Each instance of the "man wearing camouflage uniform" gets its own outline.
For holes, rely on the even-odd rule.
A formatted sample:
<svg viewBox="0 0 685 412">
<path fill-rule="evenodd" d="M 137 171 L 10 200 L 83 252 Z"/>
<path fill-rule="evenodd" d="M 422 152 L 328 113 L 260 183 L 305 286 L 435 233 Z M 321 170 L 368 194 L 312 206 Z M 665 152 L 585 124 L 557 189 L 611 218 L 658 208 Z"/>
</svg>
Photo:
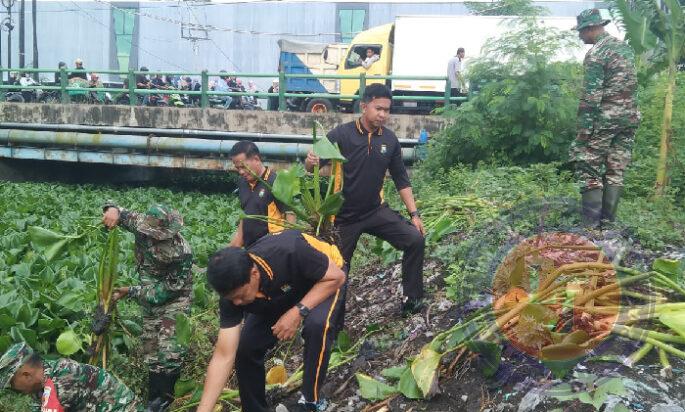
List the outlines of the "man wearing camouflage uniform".
<svg viewBox="0 0 685 412">
<path fill-rule="evenodd" d="M 142 412 L 143 408 L 131 390 L 115 377 L 103 369 L 64 358 L 53 360 L 44 360 L 25 343 L 19 343 L 11 346 L 0 359 L 0 389 L 10 388 L 22 393 L 35 396 L 35 401 L 32 409 L 36 412 Z"/>
<path fill-rule="evenodd" d="M 181 314 L 188 314 L 190 310 L 192 287 L 192 254 L 189 244 L 180 233 L 184 221 L 180 214 L 161 205 L 152 206 L 144 215 L 109 204 L 104 207 L 103 223 L 110 229 L 117 225 L 135 234 L 135 256 L 141 285 L 116 289 L 112 298 L 116 301 L 126 296 L 136 300 L 142 305 L 144 319 L 142 340 L 145 359 L 149 369 L 149 407 L 152 411 L 163 410 L 173 401 L 174 385 L 180 374 L 181 364 L 187 350 L 176 341 L 176 315 Z"/>
<path fill-rule="evenodd" d="M 637 106 L 637 83 L 634 52 L 629 45 L 609 35 L 603 28 L 610 20 L 603 19 L 598 9 L 589 9 L 582 12 L 577 18 L 577 26 L 573 28 L 579 32 L 579 36 L 585 43 L 594 45 L 585 56 L 583 89 L 578 110 L 577 137 L 572 146 L 571 160 L 575 162 L 577 174 L 582 183 L 582 213 L 584 225 L 594 228 L 599 226 L 601 221 L 613 221 L 623 186 L 623 174 L 631 159 L 631 153 L 635 132 L 639 123 L 639 112 Z"/>
</svg>

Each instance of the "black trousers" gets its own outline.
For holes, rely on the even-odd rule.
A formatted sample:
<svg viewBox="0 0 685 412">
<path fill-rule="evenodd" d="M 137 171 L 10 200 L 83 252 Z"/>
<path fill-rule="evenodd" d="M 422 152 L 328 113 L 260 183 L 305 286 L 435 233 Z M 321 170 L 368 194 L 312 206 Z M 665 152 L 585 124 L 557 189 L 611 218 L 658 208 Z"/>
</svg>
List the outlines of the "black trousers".
<svg viewBox="0 0 685 412">
<path fill-rule="evenodd" d="M 266 352 L 277 343 L 277 339 L 272 333 L 271 327 L 278 321 L 280 315 L 270 316 L 251 314 L 247 314 L 241 332 L 235 364 L 242 408 L 243 412 L 264 412 L 274 410 L 267 405 L 265 390 L 265 368 L 264 364 Z M 304 340 L 302 393 L 306 401 L 315 402 L 319 401 L 319 392 L 326 378 L 328 364 L 336 333 L 335 322 L 341 312 L 345 286 L 344 286 L 333 295 L 311 310 L 310 314 L 304 319 L 302 333 Z"/>
<path fill-rule="evenodd" d="M 425 239 L 412 223 L 386 205 L 383 205 L 374 213 L 362 220 L 354 222 L 335 223 L 340 235 L 340 249 L 348 268 L 362 232 L 369 234 L 388 242 L 395 248 L 403 251 L 402 266 L 402 283 L 404 296 L 411 298 L 422 298 L 424 293 L 423 286 L 423 277 L 422 273 L 424 257 Z"/>
</svg>

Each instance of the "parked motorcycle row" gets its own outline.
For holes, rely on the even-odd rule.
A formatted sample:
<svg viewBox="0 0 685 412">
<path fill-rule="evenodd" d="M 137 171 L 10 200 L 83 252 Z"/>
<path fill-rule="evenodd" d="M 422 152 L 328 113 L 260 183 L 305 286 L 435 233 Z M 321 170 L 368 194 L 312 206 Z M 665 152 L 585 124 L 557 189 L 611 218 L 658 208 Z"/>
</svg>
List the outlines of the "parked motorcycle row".
<svg viewBox="0 0 685 412">
<path fill-rule="evenodd" d="M 70 88 L 76 87 L 80 89 L 67 91 L 70 102 L 86 104 L 106 104 L 129 105 L 129 93 L 127 84 L 103 84 L 91 85 L 88 81 L 80 79 L 72 79 L 69 83 Z M 199 88 L 176 88 L 171 85 L 159 87 L 150 84 L 150 89 L 159 90 L 177 90 L 179 93 L 153 93 L 136 95 L 137 105 L 164 107 L 170 106 L 177 107 L 200 107 L 200 95 L 192 95 L 184 94 L 183 91 L 194 90 L 199 91 Z M 22 89 L 22 86 L 35 86 L 39 85 L 52 86 L 57 85 L 53 82 L 37 82 L 32 81 L 15 81 L 10 83 L 18 87 L 5 92 L 5 101 L 19 103 L 61 103 L 61 90 Z M 210 107 L 219 109 L 236 110 L 262 110 L 254 96 L 210 96 L 208 102 Z M 122 92 L 103 92 L 89 89 L 94 87 L 103 88 L 122 88 Z M 229 92 L 244 92 L 244 89 L 236 88 L 229 88 Z"/>
</svg>

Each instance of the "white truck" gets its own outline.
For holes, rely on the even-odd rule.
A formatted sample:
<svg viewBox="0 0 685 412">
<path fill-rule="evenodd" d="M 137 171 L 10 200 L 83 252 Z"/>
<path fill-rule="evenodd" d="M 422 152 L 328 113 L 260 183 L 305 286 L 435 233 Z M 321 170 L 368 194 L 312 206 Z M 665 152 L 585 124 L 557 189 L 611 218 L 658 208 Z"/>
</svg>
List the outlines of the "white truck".
<svg viewBox="0 0 685 412">
<path fill-rule="evenodd" d="M 366 84 L 385 83 L 390 86 L 395 96 L 444 96 L 446 80 L 412 80 L 407 78 L 419 76 L 446 76 L 448 61 L 455 55 L 459 46 L 466 50 L 466 62 L 481 55 L 481 50 L 487 40 L 500 35 L 511 29 L 517 17 L 464 15 L 466 16 L 398 16 L 393 23 L 372 28 L 357 34 L 351 43 L 344 59 L 340 64 L 337 73 L 347 75 L 358 75 L 364 72 L 368 78 L 375 75 L 385 76 L 389 75 L 406 77 L 394 80 L 367 80 Z M 393 101 L 395 112 L 416 113 L 428 113 L 437 105 L 435 101 L 405 100 Z M 568 31 L 573 37 L 578 35 L 570 30 L 576 23 L 575 17 L 541 17 L 540 22 L 545 26 Z M 344 96 L 359 94 L 360 81 L 355 79 L 345 79 L 340 81 L 340 94 Z M 561 50 L 555 59 L 572 58 L 580 62 L 590 45 L 571 50 Z M 349 99 L 329 99 L 327 106 L 349 111 L 354 107 L 355 103 Z M 369 48 L 379 56 L 378 60 L 365 69 L 360 63 Z M 613 36 L 622 37 L 615 24 L 611 23 L 606 27 Z"/>
</svg>

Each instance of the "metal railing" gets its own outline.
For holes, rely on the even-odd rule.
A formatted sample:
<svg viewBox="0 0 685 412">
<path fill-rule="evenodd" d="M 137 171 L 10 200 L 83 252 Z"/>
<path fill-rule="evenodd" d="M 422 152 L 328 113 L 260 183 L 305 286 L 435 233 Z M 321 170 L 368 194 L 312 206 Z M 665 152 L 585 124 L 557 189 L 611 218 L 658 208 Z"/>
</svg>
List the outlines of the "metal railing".
<svg viewBox="0 0 685 412">
<path fill-rule="evenodd" d="M 395 101 L 410 101 L 447 102 L 454 103 L 468 100 L 468 97 L 451 95 L 451 84 L 446 76 L 405 76 L 381 75 L 367 76 L 364 72 L 357 75 L 315 74 L 290 74 L 282 71 L 276 74 L 270 73 L 233 73 L 221 72 L 215 73 L 205 70 L 199 73 L 170 71 L 158 71 L 80 70 L 28 68 L 0 68 L 0 101 L 5 101 L 8 92 L 17 93 L 36 90 L 59 91 L 59 102 L 70 103 L 73 94 L 98 93 L 117 93 L 121 95 L 128 94 L 128 105 L 133 106 L 139 105 L 139 96 L 173 94 L 189 96 L 199 96 L 199 107 L 204 108 L 209 107 L 210 97 L 231 97 L 278 98 L 278 111 L 286 111 L 288 107 L 285 99 L 302 97 L 354 101 L 359 100 L 365 89 L 368 82 L 383 80 L 446 81 L 443 95 L 418 96 L 408 95 L 392 95 Z M 300 93 L 286 91 L 286 80 L 295 78 L 314 79 L 359 80 L 358 95 L 345 95 L 329 93 Z M 277 93 L 240 91 L 214 91 L 209 89 L 209 77 L 262 78 L 278 78 L 279 89 Z M 138 75 L 161 76 L 200 76 L 200 90 L 136 88 Z M 122 88 L 104 87 L 86 87 L 70 85 L 68 76 L 73 73 L 90 73 L 119 75 L 125 79 Z M 44 85 L 40 84 L 23 86 L 18 84 L 6 84 L 2 79 L 5 72 L 24 73 L 48 73 L 59 74 L 59 85 Z"/>
</svg>

